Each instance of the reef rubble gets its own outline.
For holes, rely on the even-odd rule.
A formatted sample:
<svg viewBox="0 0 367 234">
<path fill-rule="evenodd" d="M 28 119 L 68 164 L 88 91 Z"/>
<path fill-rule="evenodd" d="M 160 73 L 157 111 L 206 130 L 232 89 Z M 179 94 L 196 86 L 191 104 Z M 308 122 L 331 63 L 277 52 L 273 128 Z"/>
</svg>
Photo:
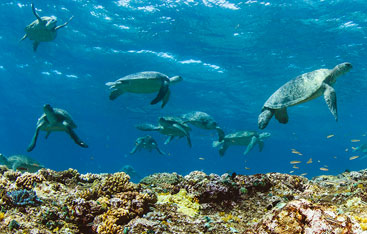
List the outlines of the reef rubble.
<svg viewBox="0 0 367 234">
<path fill-rule="evenodd" d="M 295 233 L 316 234 L 328 233 L 359 234 L 367 234 L 367 170 L 347 172 L 334 176 L 319 176 L 310 180 L 302 176 L 274 173 L 247 175 L 229 174 L 217 175 L 194 171 L 184 177 L 175 173 L 158 173 L 143 178 L 140 183 L 131 183 L 128 175 L 123 172 L 111 174 L 81 174 L 73 169 L 58 172 L 47 169 L 40 169 L 37 173 L 19 172 L 0 167 L 0 233 L 27 233 L 31 234 L 62 233 L 104 234 L 151 233 L 218 233 L 291 234 Z"/>
</svg>

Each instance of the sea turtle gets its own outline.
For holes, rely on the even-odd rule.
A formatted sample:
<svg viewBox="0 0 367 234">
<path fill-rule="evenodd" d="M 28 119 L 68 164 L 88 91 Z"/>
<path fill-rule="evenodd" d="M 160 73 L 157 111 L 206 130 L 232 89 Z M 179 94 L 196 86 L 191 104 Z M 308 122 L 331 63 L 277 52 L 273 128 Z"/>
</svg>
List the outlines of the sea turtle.
<svg viewBox="0 0 367 234">
<path fill-rule="evenodd" d="M 179 76 L 175 76 L 170 78 L 166 75 L 159 72 L 151 71 L 145 71 L 128 75 L 123 77 L 119 79 L 114 82 L 107 82 L 106 85 L 109 86 L 112 90 L 109 97 L 112 101 L 125 92 L 136 93 L 151 93 L 158 92 L 158 95 L 152 100 L 150 104 L 155 104 L 162 100 L 162 108 L 166 105 L 169 99 L 170 93 L 169 87 L 170 83 L 175 83 L 180 81 L 183 79 Z"/>
<path fill-rule="evenodd" d="M 204 112 L 196 111 L 192 111 L 194 112 L 190 112 L 183 115 L 182 116 L 185 122 L 189 123 L 199 128 L 211 130 L 216 130 L 218 135 L 218 141 L 222 141 L 223 140 L 225 135 L 223 130 L 218 126 L 216 121 L 208 114 Z"/>
<path fill-rule="evenodd" d="M 54 16 L 46 16 L 40 17 L 37 13 L 35 9 L 33 2 L 32 5 L 32 9 L 33 13 L 37 19 L 27 26 L 26 26 L 25 30 L 26 34 L 22 37 L 20 41 L 22 41 L 28 37 L 29 39 L 34 41 L 33 44 L 33 50 L 36 51 L 40 42 L 47 42 L 51 41 L 55 39 L 57 35 L 57 30 L 58 30 L 64 27 L 72 20 L 73 16 L 65 23 L 61 25 L 57 26 L 56 27 L 57 22 L 57 18 Z"/>
<path fill-rule="evenodd" d="M 189 131 L 190 133 L 191 129 L 181 118 L 177 117 L 170 116 L 166 116 L 164 117 L 160 117 L 159 120 L 159 125 L 157 126 L 150 124 L 141 124 L 136 126 L 137 129 L 144 131 L 158 131 L 162 134 L 169 136 L 166 141 L 165 140 L 164 144 L 168 144 L 170 142 L 175 138 L 173 137 L 178 137 L 182 138 L 182 137 L 186 136 L 189 146 L 192 147 Z"/>
<path fill-rule="evenodd" d="M 38 135 L 40 130 L 47 132 L 46 139 L 52 131 L 65 131 L 75 142 L 75 143 L 84 148 L 88 148 L 88 145 L 79 139 L 79 138 L 76 134 L 73 129 L 77 127 L 77 126 L 72 119 L 68 112 L 62 109 L 57 108 L 53 108 L 48 104 L 43 106 L 44 113 L 38 120 L 36 130 L 31 142 L 27 149 L 28 152 L 32 151 L 35 147 Z"/>
<path fill-rule="evenodd" d="M 28 156 L 22 155 L 15 155 L 8 157 L 6 157 L 2 154 L 0 154 L 0 164 L 5 165 L 10 169 L 14 170 L 27 171 L 31 173 L 33 173 L 44 167 L 32 158 Z"/>
<path fill-rule="evenodd" d="M 326 102 L 331 112 L 337 121 L 338 117 L 337 112 L 336 94 L 333 86 L 336 81 L 336 78 L 348 72 L 353 67 L 349 62 L 338 64 L 334 69 L 320 69 L 300 75 L 286 83 L 273 93 L 265 103 L 262 109 L 262 111 L 258 118 L 258 125 L 260 129 L 264 129 L 267 125 L 274 114 L 276 119 L 281 123 L 287 123 L 288 121 L 287 107 L 303 103 L 323 95 Z"/>
<path fill-rule="evenodd" d="M 359 146 L 353 149 L 354 153 L 356 151 L 359 151 L 366 155 L 367 155 L 367 143 L 364 143 Z"/>
<path fill-rule="evenodd" d="M 220 155 L 223 156 L 228 147 L 232 145 L 240 145 L 244 146 L 247 145 L 247 149 L 243 152 L 245 156 L 256 144 L 259 144 L 259 151 L 261 152 L 264 146 L 264 144 L 263 139 L 264 139 L 271 136 L 271 134 L 267 132 L 259 133 L 255 131 L 237 131 L 239 132 L 232 133 L 225 136 L 223 141 L 214 141 L 213 143 L 213 147 L 215 147 L 222 146 L 219 150 Z"/>
<path fill-rule="evenodd" d="M 135 147 L 131 150 L 130 154 L 134 154 L 137 150 L 145 149 L 149 151 L 150 152 L 154 149 L 156 149 L 160 154 L 165 155 L 165 153 L 160 150 L 157 143 L 153 137 L 149 135 L 145 135 L 147 136 L 140 137 L 136 139 L 135 143 Z"/>
</svg>

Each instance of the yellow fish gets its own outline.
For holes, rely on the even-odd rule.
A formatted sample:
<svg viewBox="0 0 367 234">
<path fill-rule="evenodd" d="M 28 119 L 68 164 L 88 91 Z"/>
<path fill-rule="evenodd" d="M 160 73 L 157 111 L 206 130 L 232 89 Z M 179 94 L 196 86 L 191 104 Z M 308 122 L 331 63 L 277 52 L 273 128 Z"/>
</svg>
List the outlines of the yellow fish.
<svg viewBox="0 0 367 234">
<path fill-rule="evenodd" d="M 295 165 L 293 165 L 294 170 L 295 169 L 299 169 L 300 168 Z"/>
<path fill-rule="evenodd" d="M 320 170 L 324 171 L 328 171 L 330 169 L 321 167 Z"/>
<path fill-rule="evenodd" d="M 197 158 L 200 160 L 205 160 L 205 158 L 201 157 Z"/>
<path fill-rule="evenodd" d="M 303 154 L 298 151 L 294 149 L 292 149 L 291 153 L 301 155 Z"/>
<path fill-rule="evenodd" d="M 352 139 L 351 142 L 359 142 L 361 140 L 357 139 Z"/>
<path fill-rule="evenodd" d="M 293 170 L 288 173 L 294 173 L 294 170 Z"/>
<path fill-rule="evenodd" d="M 359 156 L 352 156 L 348 159 L 351 160 L 353 160 L 359 158 Z"/>
<path fill-rule="evenodd" d="M 300 176 L 304 176 L 308 174 L 307 173 L 304 173 L 300 174 Z"/>
<path fill-rule="evenodd" d="M 357 150 L 357 148 L 355 147 L 351 147 L 353 150 Z"/>
<path fill-rule="evenodd" d="M 301 161 L 290 161 L 290 164 L 296 164 L 301 163 Z"/>
<path fill-rule="evenodd" d="M 312 163 L 312 158 L 311 158 L 307 161 L 307 165 L 308 164 Z"/>
<path fill-rule="evenodd" d="M 246 167 L 245 168 L 246 170 L 250 170 L 250 168 Z"/>
<path fill-rule="evenodd" d="M 328 138 L 328 139 L 336 135 L 333 134 L 328 135 L 326 138 Z"/>
</svg>

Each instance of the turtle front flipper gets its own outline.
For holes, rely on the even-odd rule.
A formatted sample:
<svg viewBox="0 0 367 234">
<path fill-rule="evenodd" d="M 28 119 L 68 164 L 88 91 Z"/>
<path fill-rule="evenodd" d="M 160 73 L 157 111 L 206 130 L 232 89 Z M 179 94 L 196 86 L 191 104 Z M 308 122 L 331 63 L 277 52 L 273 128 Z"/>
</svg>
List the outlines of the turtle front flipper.
<svg viewBox="0 0 367 234">
<path fill-rule="evenodd" d="M 169 144 L 174 138 L 174 136 L 169 136 L 164 143 L 165 144 Z"/>
<path fill-rule="evenodd" d="M 260 114 L 258 118 L 258 125 L 260 129 L 264 129 L 268 124 L 274 113 L 274 110 L 266 108 L 264 108 Z"/>
<path fill-rule="evenodd" d="M 67 130 L 66 131 L 74 141 L 76 144 L 84 148 L 88 148 L 88 145 L 81 140 L 71 128 L 72 127 L 67 127 Z"/>
<path fill-rule="evenodd" d="M 152 100 L 150 104 L 153 105 L 157 103 L 163 99 L 166 95 L 169 89 L 169 85 L 170 81 L 169 78 L 163 78 L 162 81 L 162 83 L 159 91 L 158 94 L 155 99 Z M 163 107 L 165 105 L 162 105 L 162 109 Z"/>
<path fill-rule="evenodd" d="M 42 125 L 38 125 L 36 129 L 33 137 L 30 144 L 29 145 L 27 149 L 27 152 L 30 152 L 35 148 L 37 139 L 39 134 L 40 129 Z"/>
<path fill-rule="evenodd" d="M 20 42 L 26 39 L 28 35 L 26 34 L 18 41 Z"/>
<path fill-rule="evenodd" d="M 280 108 L 282 109 L 275 110 L 275 117 L 279 122 L 280 123 L 286 124 L 288 122 L 288 118 L 287 109 L 285 108 Z"/>
<path fill-rule="evenodd" d="M 220 142 L 224 140 L 225 134 L 223 130 L 219 127 L 218 126 L 214 129 L 216 129 L 218 136 L 218 141 Z"/>
<path fill-rule="evenodd" d="M 35 7 L 33 3 L 31 5 L 33 13 L 38 20 L 41 21 L 42 21 L 41 17 L 38 15 L 35 9 Z"/>
<path fill-rule="evenodd" d="M 135 146 L 130 152 L 131 155 L 135 153 L 136 153 L 137 150 L 140 145 L 138 144 L 135 145 Z"/>
<path fill-rule="evenodd" d="M 230 145 L 226 142 L 225 141 L 222 145 L 222 146 L 219 150 L 219 152 L 220 156 L 224 156 L 224 155 L 226 151 L 229 147 Z"/>
<path fill-rule="evenodd" d="M 162 108 L 166 105 L 169 99 L 171 93 L 169 88 L 166 94 L 163 99 L 161 107 Z"/>
<path fill-rule="evenodd" d="M 67 22 L 63 24 L 56 27 L 55 26 L 55 30 L 61 29 L 62 28 L 66 26 L 67 24 L 68 26 L 68 24 L 74 17 L 73 15 Z"/>
<path fill-rule="evenodd" d="M 254 135 L 251 139 L 251 141 L 244 152 L 244 156 L 245 155 L 252 150 L 252 149 L 257 142 L 258 140 L 259 139 L 255 136 Z"/>
<path fill-rule="evenodd" d="M 336 93 L 333 87 L 325 83 L 323 85 L 324 89 L 325 87 L 324 94 L 324 98 L 327 104 L 329 109 L 333 115 L 336 121 L 338 120 L 337 108 L 337 104 Z"/>
<path fill-rule="evenodd" d="M 135 126 L 138 130 L 145 131 L 159 131 L 161 129 L 160 126 L 155 126 L 151 124 L 146 123 L 144 124 L 140 124 Z"/>
<path fill-rule="evenodd" d="M 158 146 L 157 145 L 156 150 L 157 150 L 159 154 L 164 155 L 166 155 L 166 153 L 160 150 Z"/>
</svg>

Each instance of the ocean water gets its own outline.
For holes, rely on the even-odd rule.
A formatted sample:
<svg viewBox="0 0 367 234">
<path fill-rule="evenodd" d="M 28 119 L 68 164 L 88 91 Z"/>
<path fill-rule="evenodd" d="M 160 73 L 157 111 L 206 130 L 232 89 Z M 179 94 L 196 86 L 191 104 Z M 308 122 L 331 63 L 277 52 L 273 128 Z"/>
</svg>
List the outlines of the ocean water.
<svg viewBox="0 0 367 234">
<path fill-rule="evenodd" d="M 366 167 L 367 161 L 360 152 L 353 152 L 352 148 L 366 142 L 366 110 L 367 2 L 360 0 L 349 0 L 229 1 L 224 0 L 114 1 L 34 1 L 40 16 L 57 15 L 59 25 L 74 17 L 67 27 L 60 29 L 54 42 L 40 43 L 37 52 L 33 52 L 31 40 L 18 41 L 24 34 L 24 28 L 35 19 L 28 1 L 5 1 L 0 2 L 0 99 L 0 152 L 7 156 L 22 154 L 35 158 L 46 167 L 55 170 L 74 168 L 83 173 L 119 172 L 124 165 L 130 165 L 142 176 L 158 172 L 176 172 L 184 175 L 194 170 L 202 170 L 207 173 L 235 172 L 241 174 L 276 172 L 299 174 L 307 173 L 308 177 L 324 174 L 337 174 L 347 170 L 359 170 Z M 144 151 L 129 155 L 136 138 L 147 134 L 136 129 L 134 125 L 147 122 L 155 124 L 159 116 L 179 115 L 192 111 L 203 111 L 213 116 L 226 133 L 242 130 L 258 130 L 257 118 L 266 99 L 285 82 L 303 73 L 322 68 L 330 68 L 347 61 L 353 64 L 353 70 L 338 79 L 334 87 L 337 94 L 339 121 L 335 122 L 322 97 L 288 109 L 289 124 L 279 124 L 273 117 L 266 130 L 273 135 L 265 141 L 265 147 L 261 153 L 256 146 L 247 156 L 242 155 L 246 147 L 232 146 L 222 158 L 211 144 L 217 137 L 215 131 L 193 128 L 191 135 L 193 147 L 189 148 L 184 137 L 164 146 L 165 137 L 156 132 L 150 132 L 166 155 Z M 132 73 L 150 70 L 159 71 L 169 76 L 180 75 L 184 81 L 171 87 L 171 97 L 165 109 L 149 104 L 156 94 L 125 94 L 113 101 L 108 100 L 109 91 L 105 83 Z M 89 145 L 88 149 L 78 147 L 66 133 L 54 133 L 46 140 L 42 131 L 35 149 L 27 154 L 26 149 L 33 135 L 38 117 L 43 113 L 42 106 L 47 103 L 68 111 L 78 126 L 76 133 Z M 302 161 L 297 169 L 292 169 L 291 160 Z M 302 155 L 292 153 L 291 148 L 300 151 Z M 361 156 L 353 161 L 348 158 L 356 155 Z M 319 167 L 327 167 L 329 171 L 320 171 Z M 312 157 L 313 164 L 305 164 Z"/>
</svg>

